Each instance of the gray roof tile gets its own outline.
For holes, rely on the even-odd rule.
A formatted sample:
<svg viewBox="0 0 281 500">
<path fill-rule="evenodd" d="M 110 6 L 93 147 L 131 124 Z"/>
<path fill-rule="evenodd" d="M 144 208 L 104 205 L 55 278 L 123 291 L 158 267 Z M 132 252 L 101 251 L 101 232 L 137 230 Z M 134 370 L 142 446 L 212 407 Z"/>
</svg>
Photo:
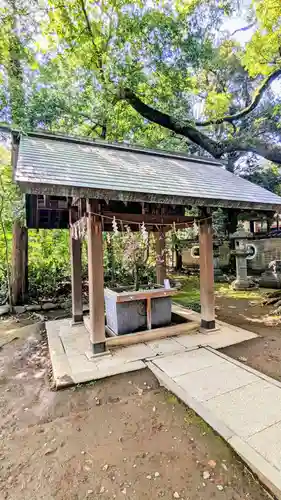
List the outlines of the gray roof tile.
<svg viewBox="0 0 281 500">
<path fill-rule="evenodd" d="M 274 194 L 260 187 L 230 173 L 221 164 L 205 159 L 197 159 L 158 152 L 153 153 L 125 147 L 86 143 L 42 136 L 22 136 L 20 140 L 19 156 L 15 172 L 15 179 L 26 191 L 39 193 L 42 185 L 42 194 L 66 194 L 64 187 L 71 187 L 67 194 L 75 194 L 75 189 L 80 196 L 88 196 L 91 190 L 111 193 L 114 198 L 118 192 L 127 193 L 140 200 L 142 194 L 146 194 L 146 200 L 151 194 L 153 201 L 162 201 L 165 197 L 179 203 L 190 200 L 205 200 L 206 205 L 223 205 L 270 209 L 281 207 L 281 198 Z"/>
</svg>

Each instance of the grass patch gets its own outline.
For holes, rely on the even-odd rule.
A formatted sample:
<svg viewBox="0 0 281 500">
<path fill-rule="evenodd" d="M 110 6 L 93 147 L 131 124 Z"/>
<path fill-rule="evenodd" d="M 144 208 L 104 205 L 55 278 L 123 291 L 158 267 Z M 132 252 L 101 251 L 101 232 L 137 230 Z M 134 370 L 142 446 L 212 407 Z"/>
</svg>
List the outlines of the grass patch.
<svg viewBox="0 0 281 500">
<path fill-rule="evenodd" d="M 215 286 L 216 293 L 218 296 L 222 296 L 233 299 L 239 299 L 258 300 L 263 299 L 268 292 L 268 290 L 266 289 L 262 289 L 254 288 L 256 289 L 241 291 L 243 290 L 235 290 L 229 285 L 231 284 L 220 284 L 218 282 Z"/>
<path fill-rule="evenodd" d="M 179 403 L 179 401 L 177 397 L 175 395 L 168 391 L 166 391 L 165 398 L 167 403 L 175 405 L 177 403 Z"/>
<path fill-rule="evenodd" d="M 194 310 L 200 312 L 200 283 L 199 276 L 192 276 L 188 277 L 184 276 L 177 276 L 176 279 L 180 282 L 182 287 L 178 294 L 174 295 L 173 301 L 183 306 Z M 231 285 L 227 283 L 215 283 L 215 292 L 217 296 L 225 297 L 230 299 L 239 300 L 243 299 L 255 301 L 258 301 L 262 299 L 268 294 L 269 290 L 267 289 L 257 289 L 242 291 L 232 289 Z"/>
<path fill-rule="evenodd" d="M 182 288 L 178 294 L 173 297 L 173 301 L 183 306 L 194 310 L 200 313 L 200 284 L 199 277 L 195 276 L 189 277 L 177 277 L 177 280 L 181 282 Z"/>
<path fill-rule="evenodd" d="M 200 417 L 196 414 L 194 410 L 188 408 L 185 413 L 184 422 L 188 425 L 193 425 L 199 428 L 201 435 L 205 435 L 211 433 L 213 433 L 213 429 Z"/>
</svg>

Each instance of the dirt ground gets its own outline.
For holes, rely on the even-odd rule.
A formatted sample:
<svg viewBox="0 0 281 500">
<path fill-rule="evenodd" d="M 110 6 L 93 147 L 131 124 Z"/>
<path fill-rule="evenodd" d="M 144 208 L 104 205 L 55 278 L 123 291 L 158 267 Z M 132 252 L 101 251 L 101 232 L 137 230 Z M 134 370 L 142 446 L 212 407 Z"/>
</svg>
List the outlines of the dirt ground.
<svg viewBox="0 0 281 500">
<path fill-rule="evenodd" d="M 222 352 L 276 379 L 281 381 L 281 324 L 276 324 L 270 317 L 271 308 L 268 306 L 261 306 L 259 301 L 252 301 L 248 299 L 235 299 L 230 297 L 216 296 L 216 313 L 218 318 L 229 323 L 254 332 L 261 336 L 255 339 L 225 348 Z"/>
<path fill-rule="evenodd" d="M 14 341 L 4 347 L 0 353 L 0 498 L 12 500 L 37 500 L 124 499 L 137 500 L 148 499 L 219 500 L 265 500 L 268 496 L 261 486 L 227 446 L 204 422 L 167 392 L 158 386 L 157 381 L 149 371 L 141 371 L 57 392 L 51 390 L 49 380 L 50 365 L 46 341 L 38 336 Z"/>
</svg>

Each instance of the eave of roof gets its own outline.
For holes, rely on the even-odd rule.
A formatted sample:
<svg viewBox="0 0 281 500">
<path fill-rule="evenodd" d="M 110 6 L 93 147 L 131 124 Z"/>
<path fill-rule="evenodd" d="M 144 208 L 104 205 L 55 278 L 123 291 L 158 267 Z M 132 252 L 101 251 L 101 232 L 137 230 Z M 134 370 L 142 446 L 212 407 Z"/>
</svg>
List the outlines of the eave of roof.
<svg viewBox="0 0 281 500">
<path fill-rule="evenodd" d="M 102 189 L 82 188 L 64 185 L 57 185 L 17 182 L 23 192 L 28 194 L 61 196 L 65 197 L 84 198 L 103 199 L 107 202 L 111 200 L 126 202 L 137 202 L 156 203 L 161 204 L 203 207 L 224 208 L 232 208 L 244 210 L 252 210 L 276 212 L 281 211 L 281 204 L 259 203 L 253 202 L 211 199 L 212 198 L 186 197 L 153 194 L 147 193 L 122 191 L 106 190 Z"/>
<path fill-rule="evenodd" d="M 165 204 L 235 208 L 243 210 L 276 211 L 281 210 L 281 198 L 276 195 L 245 180 L 239 179 L 223 169 L 221 163 L 204 158 L 192 157 L 179 153 L 171 153 L 160 150 L 150 150 L 122 144 L 110 144 L 100 141 L 93 141 L 86 138 L 68 137 L 35 131 L 23 137 L 24 146 L 20 159 L 16 158 L 15 165 L 20 164 L 16 172 L 16 181 L 25 193 L 128 201 L 147 202 Z M 14 145 L 22 139 L 18 132 L 14 132 Z M 151 157 L 146 159 L 144 155 Z"/>
</svg>

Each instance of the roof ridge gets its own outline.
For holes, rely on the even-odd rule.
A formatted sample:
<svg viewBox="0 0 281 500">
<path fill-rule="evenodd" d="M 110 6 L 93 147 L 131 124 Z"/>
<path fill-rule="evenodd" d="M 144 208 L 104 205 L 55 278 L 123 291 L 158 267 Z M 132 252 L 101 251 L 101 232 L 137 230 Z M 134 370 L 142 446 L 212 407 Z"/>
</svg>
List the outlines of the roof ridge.
<svg viewBox="0 0 281 500">
<path fill-rule="evenodd" d="M 47 131 L 40 131 L 40 130 L 25 132 L 18 130 L 12 130 L 13 136 L 18 138 L 26 136 L 52 140 L 57 141 L 75 143 L 91 146 L 96 146 L 103 147 L 107 149 L 113 149 L 140 153 L 150 155 L 156 155 L 162 157 L 166 157 L 180 159 L 197 163 L 203 163 L 220 166 L 224 164 L 225 162 L 206 157 L 190 155 L 186 153 L 157 149 L 144 148 L 140 146 L 116 142 L 108 142 L 104 140 L 97 139 L 88 139 L 87 137 L 73 136 L 68 136 L 58 133 L 51 133 Z"/>
</svg>

